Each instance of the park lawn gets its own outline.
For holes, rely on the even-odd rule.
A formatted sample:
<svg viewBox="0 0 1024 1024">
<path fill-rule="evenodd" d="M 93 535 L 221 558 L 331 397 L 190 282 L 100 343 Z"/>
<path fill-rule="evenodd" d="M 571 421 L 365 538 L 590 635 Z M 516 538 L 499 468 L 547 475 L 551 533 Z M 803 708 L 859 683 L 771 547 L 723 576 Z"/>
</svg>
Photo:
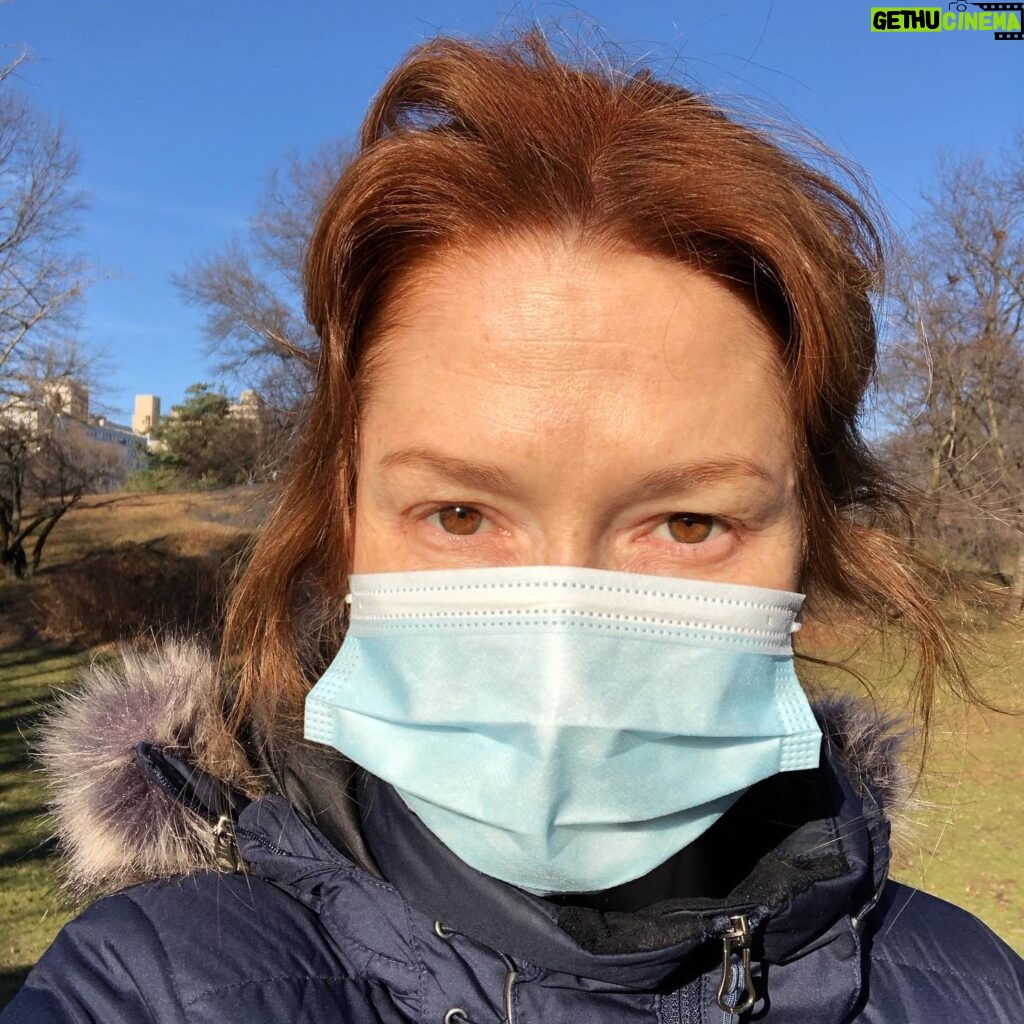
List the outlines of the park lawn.
<svg viewBox="0 0 1024 1024">
<path fill-rule="evenodd" d="M 1024 848 L 1024 816 L 1019 812 L 1024 785 L 1024 719 L 971 710 L 966 716 L 951 698 L 939 701 L 927 774 L 918 794 L 925 802 L 909 822 L 897 822 L 893 828 L 898 852 L 892 876 L 950 900 L 976 913 L 1017 950 L 1024 954 L 1024 883 L 1020 878 L 1020 850 Z M 28 761 L 26 744 L 36 735 L 35 719 L 57 689 L 73 686 L 74 672 L 90 657 L 104 652 L 66 652 L 31 646 L 0 651 L 0 923 L 0 1007 L 13 995 L 30 967 L 70 915 L 55 892 L 55 867 L 48 829 L 39 815 L 44 796 L 40 778 Z M 976 683 L 991 700 L 1024 709 L 1024 629 L 1005 626 L 985 632 L 979 645 L 986 654 L 975 675 Z M 905 672 L 891 673 L 888 681 L 878 669 L 880 652 L 867 650 L 855 658 L 867 678 L 882 680 L 878 688 L 880 699 L 897 706 L 906 690 Z M 841 673 L 829 681 L 855 691 L 857 686 Z"/>
<path fill-rule="evenodd" d="M 919 836 L 904 846 L 894 871 L 895 877 L 971 909 L 1018 951 L 1024 954 L 1024 812 L 1024 715 L 1006 715 L 982 709 L 965 710 L 948 699 L 940 702 L 925 783 L 919 790 L 924 805 L 918 814 Z M 987 652 L 993 664 L 977 676 L 986 697 L 1001 707 L 1024 713 L 1024 629 L 997 631 L 997 640 Z"/>
<path fill-rule="evenodd" d="M 934 804 L 919 814 L 922 835 L 900 856 L 893 877 L 937 894 L 954 903 L 970 908 L 1018 952 L 1024 953 L 1024 879 L 1022 875 L 1022 851 L 1024 847 L 1024 816 L 1021 801 L 1024 795 L 1023 720 L 972 712 L 965 723 L 954 724 L 939 740 L 924 797 Z"/>
<path fill-rule="evenodd" d="M 27 748 L 36 735 L 35 721 L 41 708 L 48 702 L 53 687 L 66 688 L 87 656 L 83 653 L 55 651 L 39 647 L 0 650 L 0 844 L 0 1007 L 6 1003 L 20 984 L 28 970 L 70 916 L 55 892 L 56 876 L 50 832 L 39 812 L 44 799 L 41 779 L 28 760 Z"/>
<path fill-rule="evenodd" d="M 965 706 L 957 699 L 941 692 L 937 697 L 925 770 L 906 814 L 894 816 L 892 878 L 939 896 L 976 914 L 1016 950 L 1024 955 L 1024 883 L 1021 854 L 1024 839 L 1024 622 L 977 628 L 975 654 L 970 663 L 971 681 L 987 701 L 1016 715 Z M 848 660 L 871 685 L 880 706 L 906 715 L 908 681 L 914 667 L 900 656 L 870 644 Z M 844 672 L 825 673 L 826 684 L 865 697 L 864 689 Z M 820 656 L 842 658 L 842 644 L 830 649 L 828 644 L 812 652 Z M 920 745 L 910 745 L 905 763 L 916 768 Z M 883 671 L 881 665 L 896 665 L 893 670 Z"/>
</svg>

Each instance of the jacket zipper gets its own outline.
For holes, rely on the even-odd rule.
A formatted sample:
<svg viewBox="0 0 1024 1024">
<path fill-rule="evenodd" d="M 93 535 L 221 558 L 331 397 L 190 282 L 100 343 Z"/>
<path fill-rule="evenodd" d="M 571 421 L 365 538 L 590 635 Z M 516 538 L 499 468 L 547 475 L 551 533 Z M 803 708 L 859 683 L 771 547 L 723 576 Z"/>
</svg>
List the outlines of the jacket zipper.
<svg viewBox="0 0 1024 1024">
<path fill-rule="evenodd" d="M 234 823 L 229 814 L 221 814 L 213 830 L 215 860 L 219 869 L 226 872 L 237 873 L 241 867 L 241 860 L 234 834 Z"/>
<path fill-rule="evenodd" d="M 752 938 L 749 919 L 746 914 L 730 915 L 731 928 L 722 935 L 723 950 L 722 971 L 717 994 L 717 1004 L 723 1012 L 722 1024 L 730 1024 L 732 1017 L 742 1014 L 753 1006 L 756 998 L 750 968 L 750 950 Z M 740 961 L 734 972 L 733 956 L 738 956 Z"/>
<path fill-rule="evenodd" d="M 502 958 L 506 965 L 507 972 L 503 988 L 503 1017 L 502 1024 L 515 1024 L 513 1017 L 513 1001 L 514 989 L 519 976 L 519 972 L 513 960 L 505 954 L 501 954 Z"/>
</svg>

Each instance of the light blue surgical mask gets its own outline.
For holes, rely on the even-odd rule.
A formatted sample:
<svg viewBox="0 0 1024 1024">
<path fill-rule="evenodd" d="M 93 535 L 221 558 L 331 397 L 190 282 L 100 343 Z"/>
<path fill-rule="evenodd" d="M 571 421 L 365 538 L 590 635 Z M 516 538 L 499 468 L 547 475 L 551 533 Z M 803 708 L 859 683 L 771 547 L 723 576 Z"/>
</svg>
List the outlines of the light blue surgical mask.
<svg viewBox="0 0 1024 1024">
<path fill-rule="evenodd" d="M 390 784 L 436 836 L 470 867 L 535 893 L 591 892 L 616 886 L 648 873 L 701 835 L 753 784 L 777 773 L 817 767 L 822 735 L 794 672 L 791 639 L 803 595 L 754 587 L 584 568 L 529 566 L 353 575 L 350 580 L 351 619 L 341 650 L 305 700 L 305 738 L 329 745 Z"/>
</svg>

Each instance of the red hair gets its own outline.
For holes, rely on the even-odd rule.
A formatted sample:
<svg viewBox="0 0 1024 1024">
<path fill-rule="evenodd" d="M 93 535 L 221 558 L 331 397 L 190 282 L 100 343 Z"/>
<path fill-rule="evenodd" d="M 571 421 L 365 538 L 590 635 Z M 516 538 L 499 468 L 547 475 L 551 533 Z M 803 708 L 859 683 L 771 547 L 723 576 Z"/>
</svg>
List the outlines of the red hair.
<svg viewBox="0 0 1024 1024">
<path fill-rule="evenodd" d="M 401 305 L 401 284 L 411 270 L 440 254 L 530 234 L 570 234 L 581 244 L 666 256 L 723 280 L 752 303 L 777 337 L 797 425 L 801 496 L 807 544 L 803 578 L 812 609 L 833 601 L 880 624 L 899 620 L 919 650 L 916 697 L 926 723 L 936 680 L 945 670 L 964 693 L 972 692 L 923 564 L 898 531 L 901 494 L 863 442 L 856 423 L 876 361 L 876 333 L 870 297 L 883 281 L 883 245 L 863 205 L 833 179 L 696 92 L 658 79 L 647 69 L 632 72 L 570 64 L 558 58 L 535 28 L 507 42 L 487 43 L 439 37 L 414 47 L 388 78 L 365 118 L 357 152 L 324 206 L 309 245 L 305 275 L 307 313 L 321 340 L 315 392 L 285 486 L 230 601 L 222 656 L 233 663 L 231 696 L 237 721 L 255 715 L 267 730 L 298 719 L 307 690 L 336 652 L 345 632 L 343 596 L 350 567 L 356 429 L 362 399 L 372 380 L 373 343 Z"/>
</svg>

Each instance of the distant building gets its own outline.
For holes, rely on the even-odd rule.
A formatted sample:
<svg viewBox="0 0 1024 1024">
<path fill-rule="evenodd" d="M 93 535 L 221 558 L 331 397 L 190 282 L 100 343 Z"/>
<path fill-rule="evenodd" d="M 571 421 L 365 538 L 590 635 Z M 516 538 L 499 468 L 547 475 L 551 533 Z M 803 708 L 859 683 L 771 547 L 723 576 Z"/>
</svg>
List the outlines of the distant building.
<svg viewBox="0 0 1024 1024">
<path fill-rule="evenodd" d="M 88 435 L 96 441 L 100 443 L 120 446 L 123 463 L 128 472 L 134 472 L 146 468 L 148 464 L 146 453 L 148 442 L 147 436 L 138 434 L 129 426 L 108 421 L 105 416 L 90 416 L 85 424 Z"/>
<path fill-rule="evenodd" d="M 54 423 L 76 422 L 82 425 L 87 436 L 101 444 L 115 446 L 126 471 L 131 472 L 145 468 L 148 464 L 146 453 L 149 437 L 130 426 L 113 422 L 102 415 L 89 414 L 89 390 L 83 382 L 71 380 L 44 382 L 41 386 L 38 399 L 34 401 L 22 396 L 11 399 L 0 410 L 0 416 L 36 434 Z M 155 425 L 154 418 L 159 419 L 159 398 L 155 396 L 136 396 L 137 414 L 140 407 L 140 399 L 148 399 L 151 404 L 142 403 L 148 411 L 150 426 Z"/>
<path fill-rule="evenodd" d="M 229 405 L 229 415 L 242 419 L 254 419 L 258 418 L 260 410 L 263 405 L 263 400 L 254 389 L 243 389 L 240 394 L 238 401 Z"/>
<path fill-rule="evenodd" d="M 49 382 L 43 386 L 43 401 L 47 409 L 56 415 L 63 414 L 80 421 L 85 421 L 88 417 L 89 394 L 88 389 L 83 383 L 71 380 Z"/>
<path fill-rule="evenodd" d="M 152 431 L 165 419 L 175 420 L 179 414 L 178 408 L 173 406 L 167 417 L 162 417 L 160 396 L 150 394 L 135 394 L 131 425 L 115 423 L 104 416 L 89 414 L 89 390 L 81 381 L 66 380 L 42 383 L 41 398 L 35 401 L 16 397 L 0 407 L 0 416 L 17 423 L 36 433 L 55 418 L 75 421 L 83 425 L 88 435 L 98 443 L 116 445 L 126 470 L 131 473 L 149 465 L 146 453 L 166 450 L 166 443 L 152 437 Z M 230 416 L 245 420 L 258 420 L 265 402 L 254 389 L 243 389 L 238 398 L 227 407 Z"/>
<path fill-rule="evenodd" d="M 35 398 L 19 395 L 9 399 L 0 411 L 8 423 L 14 423 L 32 433 L 38 432 L 57 417 L 66 416 L 78 420 L 84 420 L 88 414 L 88 389 L 78 381 L 59 381 L 45 383 Z"/>
<path fill-rule="evenodd" d="M 160 420 L 160 397 L 155 395 L 136 395 L 134 413 L 132 418 L 131 429 L 138 434 L 148 434 L 150 430 L 157 426 Z"/>
</svg>

